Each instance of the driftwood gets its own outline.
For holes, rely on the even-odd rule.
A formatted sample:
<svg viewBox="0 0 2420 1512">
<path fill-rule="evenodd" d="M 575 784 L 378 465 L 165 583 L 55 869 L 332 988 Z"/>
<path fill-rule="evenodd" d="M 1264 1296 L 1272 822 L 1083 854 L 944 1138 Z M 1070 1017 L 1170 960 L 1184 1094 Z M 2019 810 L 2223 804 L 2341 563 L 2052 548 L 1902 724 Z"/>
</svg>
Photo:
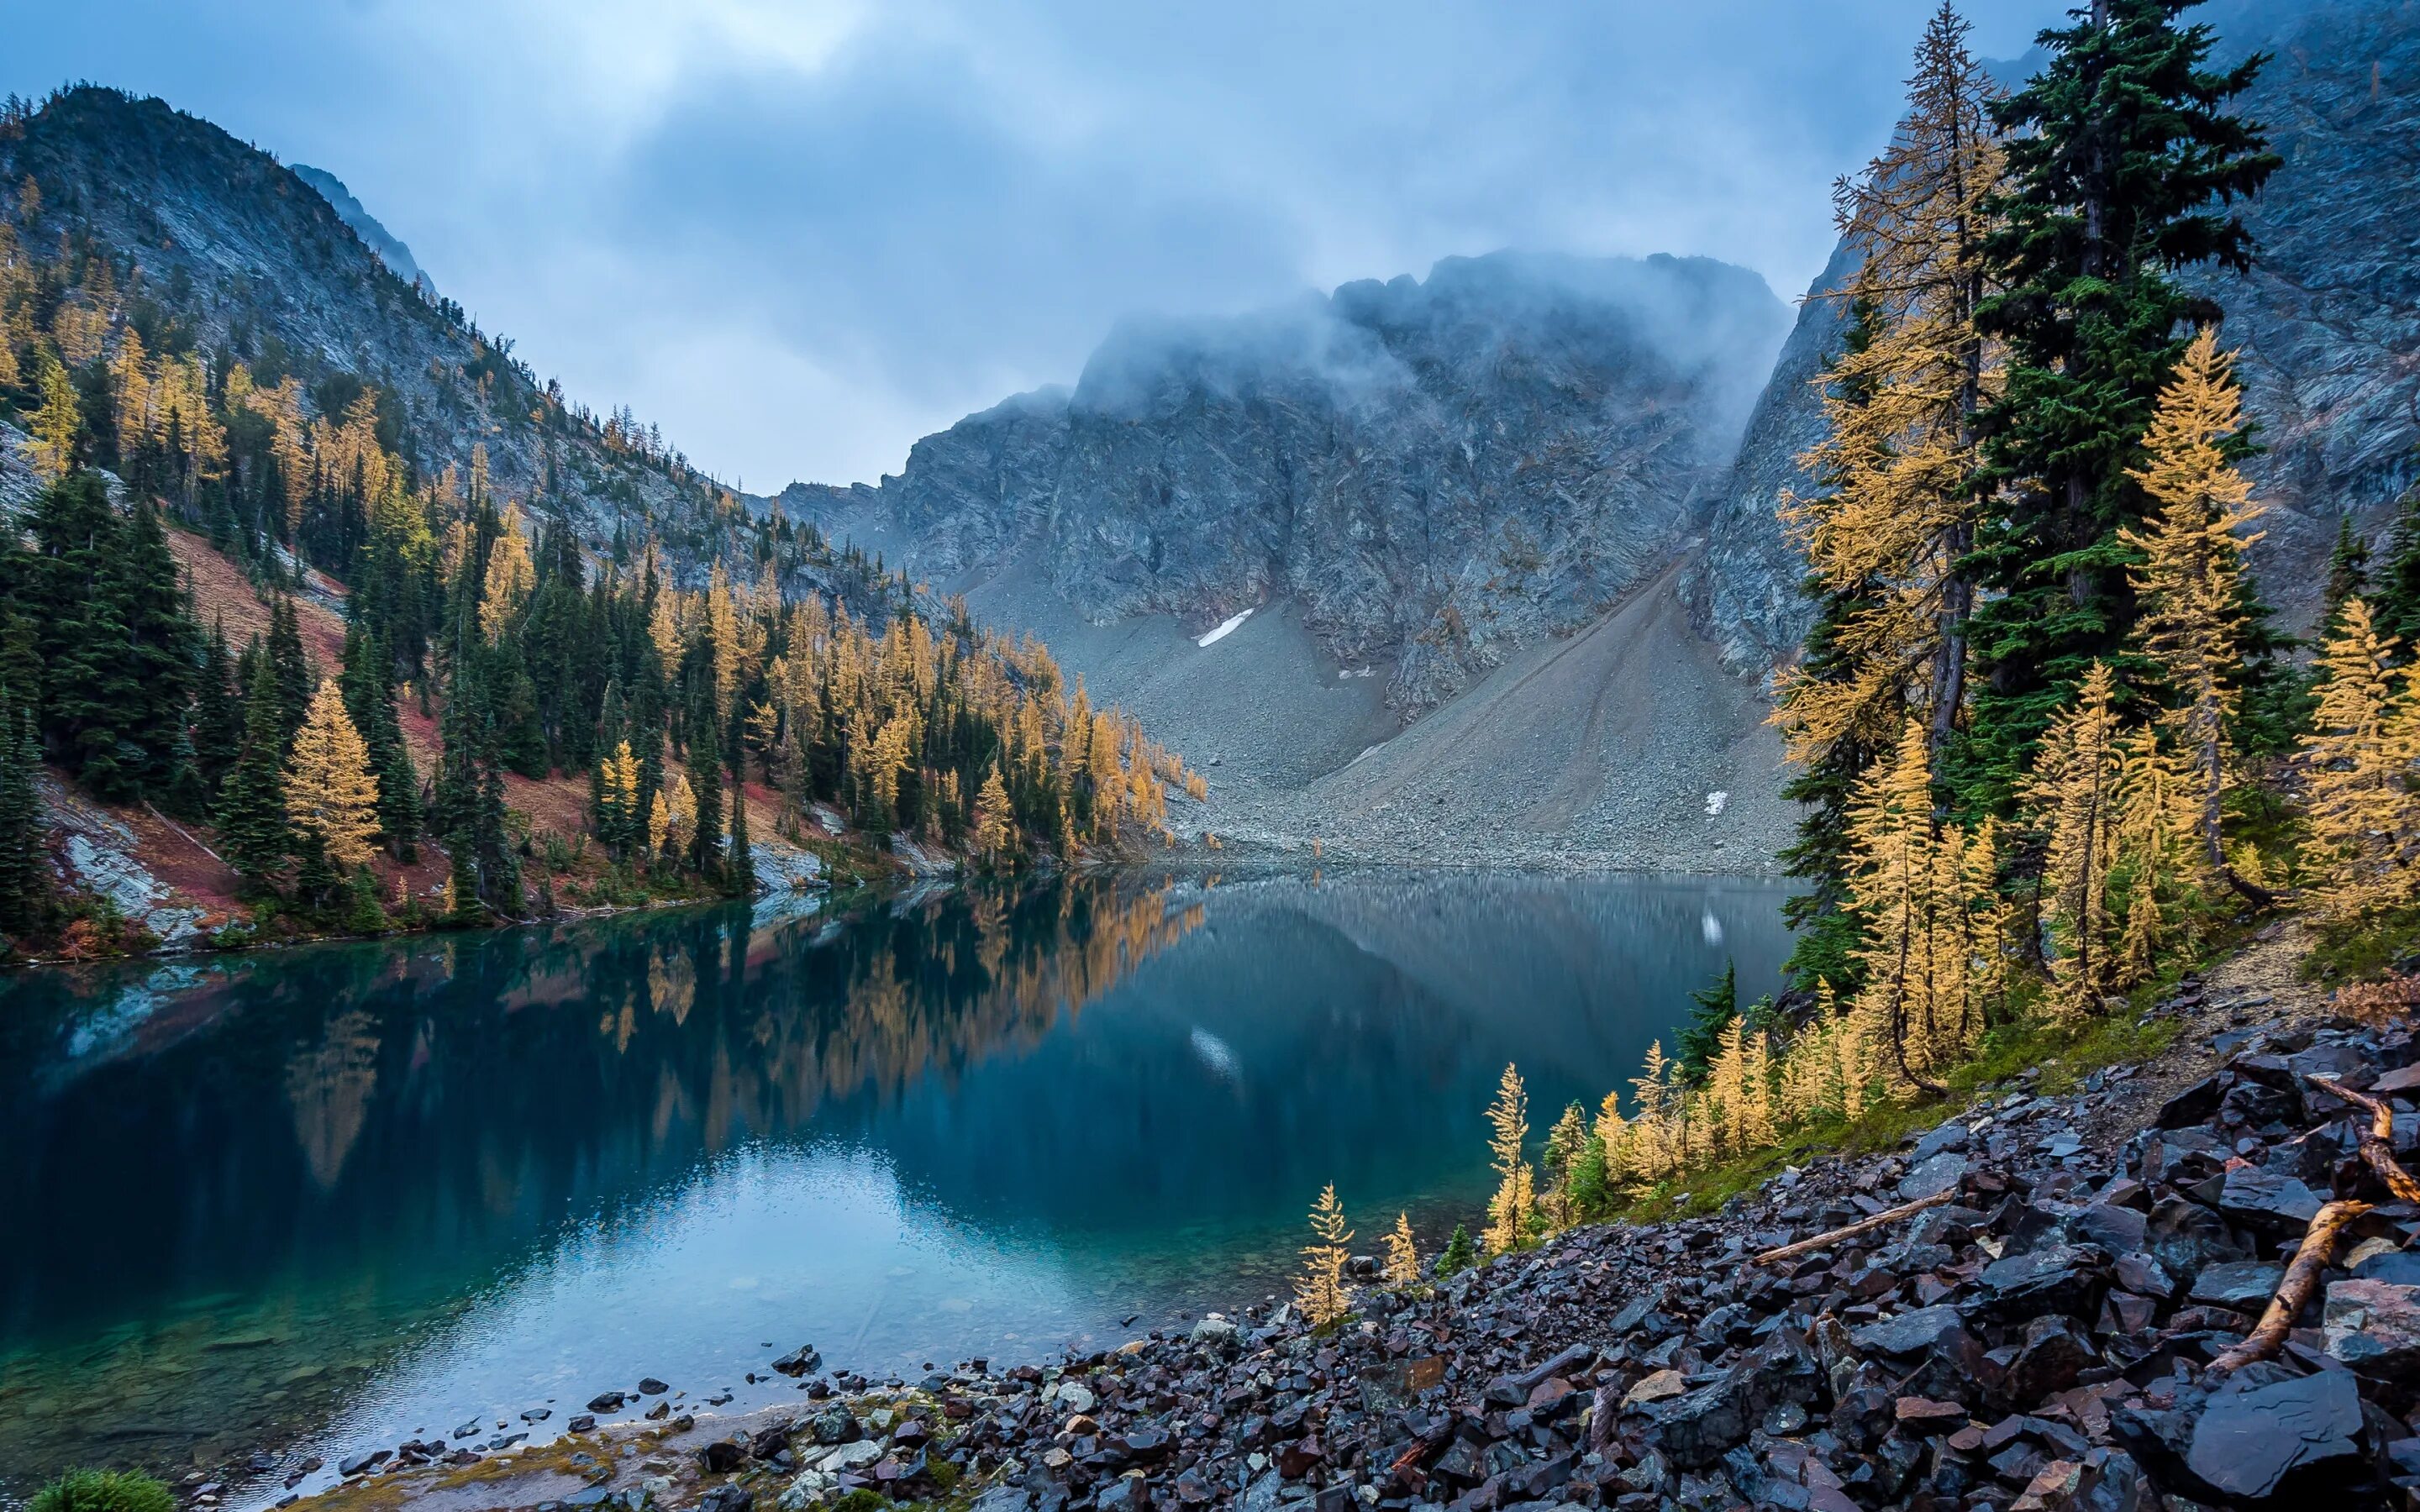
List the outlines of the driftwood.
<svg viewBox="0 0 2420 1512">
<path fill-rule="evenodd" d="M 2371 1114 L 2371 1130 L 2360 1140 L 2360 1153 L 2366 1164 L 2397 1199 L 2420 1203 L 2420 1182 L 2406 1171 L 2393 1154 L 2393 1110 L 2387 1102 L 2344 1087 L 2331 1078 L 2305 1072 L 2305 1080 L 2343 1101 Z"/>
<path fill-rule="evenodd" d="M 2212 1373 L 2228 1373 L 2255 1362 L 2272 1358 L 2282 1347 L 2319 1277 L 2329 1264 L 2344 1227 L 2371 1210 L 2371 1204 L 2341 1199 L 2325 1204 L 2313 1220 L 2278 1288 L 2251 1335 L 2211 1361 Z"/>
<path fill-rule="evenodd" d="M 1947 1203 L 1957 1195 L 1954 1191 L 1947 1191 L 1899 1206 L 1841 1227 L 1792 1243 L 1769 1250 L 1753 1257 L 1751 1263 L 1762 1265 L 1792 1257 L 1828 1247 L 1841 1241 L 1885 1226 L 1921 1211 Z"/>
<path fill-rule="evenodd" d="M 2325 1204 L 2311 1224 L 2285 1275 L 2257 1325 L 2247 1337 L 2213 1360 L 2211 1369 L 2224 1374 L 2277 1353 L 2334 1254 L 2345 1226 L 2372 1210 L 2369 1203 L 2339 1199 Z M 2360 1140 L 2360 1154 L 2370 1169 L 2398 1200 L 2420 1202 L 2420 1183 L 2393 1156 L 2393 1108 L 2384 1101 L 2347 1088 L 2330 1078 L 2306 1072 L 2304 1079 L 2323 1091 L 2371 1115 L 2371 1128 Z"/>
</svg>

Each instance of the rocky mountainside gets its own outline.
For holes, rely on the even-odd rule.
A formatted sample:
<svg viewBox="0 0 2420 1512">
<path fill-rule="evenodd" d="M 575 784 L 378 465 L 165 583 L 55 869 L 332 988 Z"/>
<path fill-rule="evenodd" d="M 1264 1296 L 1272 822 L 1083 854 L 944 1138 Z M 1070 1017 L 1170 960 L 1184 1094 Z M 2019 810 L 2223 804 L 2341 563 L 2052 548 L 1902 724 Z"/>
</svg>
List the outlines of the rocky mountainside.
<svg viewBox="0 0 2420 1512">
<path fill-rule="evenodd" d="M 2420 474 L 2420 260 L 2413 256 L 2409 210 L 2410 185 L 2420 180 L 2420 7 L 2404 0 L 2242 0 L 2210 10 L 2229 60 L 2257 49 L 2275 54 L 2243 101 L 2244 115 L 2265 124 L 2286 163 L 2246 212 L 2259 247 L 2250 274 L 2200 271 L 2194 276 L 2228 312 L 2223 339 L 2243 351 L 2239 368 L 2266 453 L 2250 469 L 2268 513 L 2252 560 L 2265 592 L 2296 627 L 2312 623 L 2340 515 L 2377 538 L 2396 500 Z M 1712 522 L 1706 552 L 1685 584 L 1695 625 L 1720 644 L 1733 670 L 1759 672 L 1793 656 L 1811 616 L 1797 590 L 1801 557 L 1774 514 L 1781 491 L 1807 486 L 1794 460 L 1821 433 L 1816 380 L 1839 338 L 1840 316 L 1831 301 L 1809 298 L 1752 418 L 1731 480 Z M 1848 267 L 1837 256 L 1809 292 L 1840 287 Z"/>
<path fill-rule="evenodd" d="M 1015 557 L 1081 612 L 1098 621 L 1169 612 L 1200 631 L 1285 596 L 1341 661 L 1384 667 L 1389 705 L 1415 713 L 1444 702 L 1519 647 L 1582 624 L 1652 572 L 1690 532 L 1723 471 L 1787 317 L 1756 275 L 1705 259 L 1583 260 L 1503 254 L 1441 262 L 1427 278 L 1348 284 L 1334 294 L 1234 319 L 1125 322 L 1094 353 L 1074 392 L 1024 394 L 917 444 L 903 473 L 868 491 L 791 490 L 784 505 L 898 539 L 910 567 L 938 579 Z"/>
<path fill-rule="evenodd" d="M 1719 486 L 1788 316 L 1756 275 L 1705 259 L 1587 260 L 1509 254 L 1442 261 L 1424 281 L 1367 282 L 1239 319 L 1128 322 L 1103 344 L 1074 390 L 1023 394 L 917 444 L 901 474 L 849 490 L 794 485 L 780 503 L 969 600 L 985 619 L 1042 633 L 1064 663 L 1210 771 L 1214 799 L 1200 826 L 1284 846 L 1318 841 L 1354 856 L 1442 859 L 1478 848 L 1526 858 L 1652 864 L 1702 857 L 1710 792 L 1771 784 L 1752 694 L 1727 682 L 1662 603 Z M 1487 708 L 1455 722 L 1439 710 L 1475 699 Z M 1632 616 L 1620 635 L 1597 633 L 1615 615 Z"/>
<path fill-rule="evenodd" d="M 481 332 L 453 302 L 412 285 L 409 254 L 356 205 L 351 209 L 383 242 L 370 241 L 323 189 L 352 204 L 334 178 L 307 179 L 265 152 L 162 101 L 87 85 L 61 93 L 0 131 L 0 171 L 21 242 L 40 257 L 66 243 L 106 251 L 120 270 L 129 314 L 158 316 L 202 348 L 298 377 L 314 398 L 350 391 L 344 378 L 376 386 L 396 400 L 395 443 L 427 476 L 450 465 L 468 471 L 474 447 L 482 447 L 498 493 L 555 501 L 595 545 L 609 543 L 617 527 L 655 531 L 683 565 L 729 550 L 744 513 L 734 497 L 620 416 L 599 419 L 511 356 L 511 341 Z M 28 177 L 36 188 L 30 201 L 15 191 Z"/>
<path fill-rule="evenodd" d="M 435 284 L 414 259 L 408 245 L 394 235 L 362 205 L 339 177 L 322 169 L 301 163 L 293 165 L 295 175 L 318 192 L 372 251 L 376 252 L 388 268 L 408 284 L 417 284 L 433 294 Z"/>
</svg>

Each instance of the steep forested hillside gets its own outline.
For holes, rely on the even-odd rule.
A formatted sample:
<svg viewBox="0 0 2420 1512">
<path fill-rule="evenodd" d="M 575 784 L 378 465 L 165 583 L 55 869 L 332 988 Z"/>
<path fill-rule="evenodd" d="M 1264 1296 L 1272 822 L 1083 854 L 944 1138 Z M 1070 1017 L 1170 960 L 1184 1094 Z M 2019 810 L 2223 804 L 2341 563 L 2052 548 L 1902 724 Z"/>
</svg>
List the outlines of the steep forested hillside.
<svg viewBox="0 0 2420 1512">
<path fill-rule="evenodd" d="M 1186 773 L 1124 716 L 1094 709 L 1036 642 L 1011 644 L 812 528 L 752 513 L 625 413 L 599 419 L 537 379 L 452 304 L 396 277 L 318 193 L 265 155 L 162 104 L 86 86 L 0 114 L 0 501 L 10 517 L 0 569 L 0 932 L 41 938 L 83 905 L 54 889 L 46 856 L 68 803 L 39 797 L 34 769 L 45 763 L 98 803 L 138 807 L 232 872 L 225 887 L 311 925 L 372 929 L 439 907 L 455 920 L 552 907 L 559 882 L 597 902 L 755 886 L 750 807 L 726 796 L 755 782 L 792 841 L 847 825 L 1002 864 L 1143 840 Z M 421 841 L 438 841 L 451 878 L 441 904 L 411 894 Z"/>
</svg>

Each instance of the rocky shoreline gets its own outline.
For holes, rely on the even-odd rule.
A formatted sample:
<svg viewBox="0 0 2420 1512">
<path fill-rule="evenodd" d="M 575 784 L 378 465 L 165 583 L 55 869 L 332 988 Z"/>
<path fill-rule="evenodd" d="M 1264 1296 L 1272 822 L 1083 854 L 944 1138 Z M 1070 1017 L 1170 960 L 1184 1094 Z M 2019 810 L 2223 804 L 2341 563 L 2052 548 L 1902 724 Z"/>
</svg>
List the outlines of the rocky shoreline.
<svg viewBox="0 0 2420 1512">
<path fill-rule="evenodd" d="M 469 1507 L 706 1507 L 721 1512 L 918 1502 L 992 1512 L 1120 1512 L 1220 1505 L 1334 1512 L 1437 1505 L 1484 1512 L 1525 1506 L 2048 1509 L 2412 1504 L 2420 1495 L 2419 1206 L 2394 1198 L 2362 1148 L 2373 1119 L 2316 1079 L 2385 1101 L 2397 1156 L 2420 1151 L 2420 1049 L 2407 1003 L 2388 1016 L 2343 1017 L 2287 974 L 2298 941 L 2272 935 L 2153 1011 L 2185 1022 L 2170 1052 L 2050 1094 L 2038 1069 L 1890 1154 L 1814 1162 L 1699 1219 L 1586 1227 L 1410 1295 L 1366 1288 L 1341 1327 L 1313 1333 L 1287 1309 L 1250 1308 L 1044 1367 L 973 1361 L 910 1384 L 826 1373 L 810 1349 L 768 1366 L 800 1381 L 797 1406 L 719 1419 L 659 1399 L 642 1421 L 581 1429 L 542 1448 L 413 1443 L 360 1463 L 322 1504 Z M 2213 1366 L 2252 1332 L 2323 1204 L 2362 1201 L 2271 1360 Z M 1809 1249 L 1805 1242 L 1913 1204 L 1922 1209 Z"/>
</svg>

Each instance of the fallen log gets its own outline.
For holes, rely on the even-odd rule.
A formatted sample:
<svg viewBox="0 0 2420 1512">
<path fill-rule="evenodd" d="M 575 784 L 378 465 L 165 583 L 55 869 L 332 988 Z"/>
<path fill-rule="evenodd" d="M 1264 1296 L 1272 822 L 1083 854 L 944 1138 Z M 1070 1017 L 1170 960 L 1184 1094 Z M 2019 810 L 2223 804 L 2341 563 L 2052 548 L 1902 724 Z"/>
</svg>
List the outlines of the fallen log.
<svg viewBox="0 0 2420 1512">
<path fill-rule="evenodd" d="M 1751 1263 L 1761 1265 L 1792 1257 L 1828 1247 L 1841 1241 L 1884 1227 L 1921 1211 L 1945 1204 L 1952 1200 L 1957 1194 L 1950 1190 L 1893 1208 L 1844 1227 L 1798 1242 L 1769 1250 L 1753 1257 Z"/>
<path fill-rule="evenodd" d="M 2255 1362 L 2272 1358 L 2282 1348 L 2319 1279 L 2331 1261 L 2341 1232 L 2348 1224 L 2371 1211 L 2370 1203 L 2339 1199 L 2326 1203 L 2313 1219 L 2278 1288 L 2252 1334 L 2211 1362 L 2211 1373 L 2225 1375 Z"/>
<path fill-rule="evenodd" d="M 2306 1072 L 2305 1080 L 2340 1100 L 2371 1114 L 2371 1129 L 2360 1141 L 2360 1153 L 2366 1164 L 2397 1199 L 2420 1203 L 2420 1183 L 2396 1159 L 2393 1152 L 2393 1109 L 2387 1102 L 2347 1088 L 2328 1077 Z"/>
</svg>

